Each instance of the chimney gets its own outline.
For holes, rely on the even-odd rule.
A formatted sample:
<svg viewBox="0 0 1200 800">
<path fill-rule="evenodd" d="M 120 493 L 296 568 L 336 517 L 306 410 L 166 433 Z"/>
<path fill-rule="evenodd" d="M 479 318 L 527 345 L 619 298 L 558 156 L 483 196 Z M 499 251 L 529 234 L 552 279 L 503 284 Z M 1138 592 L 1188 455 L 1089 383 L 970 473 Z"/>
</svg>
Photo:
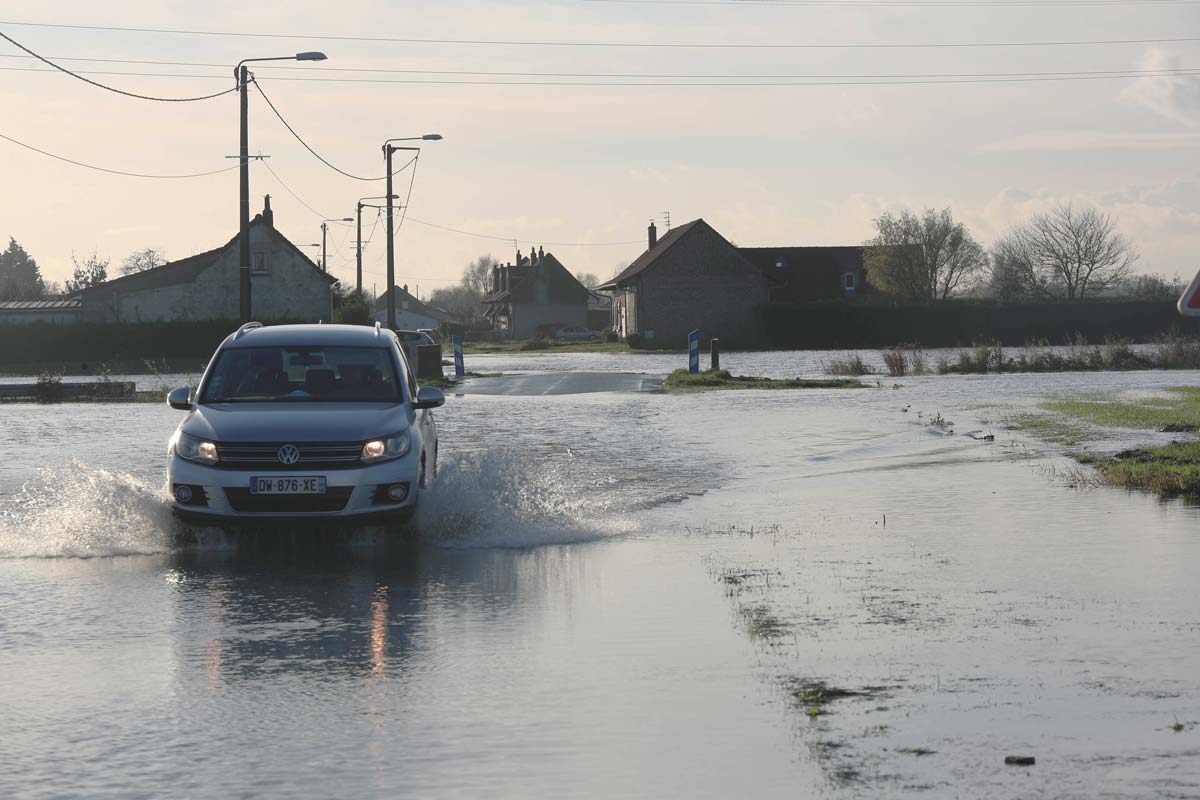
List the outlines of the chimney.
<svg viewBox="0 0 1200 800">
<path fill-rule="evenodd" d="M 270 205 L 270 195 L 268 194 L 264 196 L 264 206 L 262 214 L 262 219 L 269 227 L 273 228 L 273 212 Z"/>
<path fill-rule="evenodd" d="M 519 249 L 516 252 L 516 265 L 519 267 L 522 263 L 523 258 Z"/>
<path fill-rule="evenodd" d="M 538 262 L 538 254 L 536 249 L 531 248 L 530 257 L 530 265 L 535 267 Z"/>
<path fill-rule="evenodd" d="M 501 272 L 502 284 L 501 291 L 508 291 L 509 285 L 509 271 L 510 265 L 501 266 Z"/>
<path fill-rule="evenodd" d="M 500 292 L 500 269 L 499 265 L 494 265 L 492 272 L 492 292 Z"/>
<path fill-rule="evenodd" d="M 539 246 L 538 253 L 538 258 L 539 262 L 543 260 L 544 258 L 544 251 L 543 247 Z"/>
<path fill-rule="evenodd" d="M 405 294 L 408 294 L 408 286 L 406 283 L 402 288 Z"/>
<path fill-rule="evenodd" d="M 657 233 L 655 223 L 651 221 L 648 228 L 648 249 L 652 249 L 656 246 L 657 240 Z"/>
</svg>

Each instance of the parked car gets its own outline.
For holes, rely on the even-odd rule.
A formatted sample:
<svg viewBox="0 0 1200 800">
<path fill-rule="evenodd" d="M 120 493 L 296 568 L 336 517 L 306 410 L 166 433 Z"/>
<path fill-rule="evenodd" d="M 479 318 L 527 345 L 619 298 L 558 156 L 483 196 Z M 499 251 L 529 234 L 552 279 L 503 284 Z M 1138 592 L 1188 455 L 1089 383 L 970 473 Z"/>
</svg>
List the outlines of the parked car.
<svg viewBox="0 0 1200 800">
<path fill-rule="evenodd" d="M 432 410 L 444 404 L 444 394 L 435 387 L 419 388 L 397 336 L 385 328 L 343 325 L 284 325 L 265 328 L 250 322 L 224 340 L 210 362 L 193 397 L 186 388 L 176 389 L 167 396 L 170 407 L 188 412 L 168 444 L 168 482 L 177 515 L 208 522 L 249 522 L 282 518 L 401 521 L 410 517 L 437 469 L 438 437 Z"/>
<path fill-rule="evenodd" d="M 436 344 L 435 340 L 429 333 L 419 330 L 398 330 L 394 332 L 402 345 L 410 363 L 415 371 L 417 360 L 417 346 L 422 345 Z"/>
<path fill-rule="evenodd" d="M 601 337 L 601 333 L 590 329 L 578 326 L 564 326 L 555 331 L 554 337 L 559 339 L 580 341 L 598 339 Z"/>
</svg>

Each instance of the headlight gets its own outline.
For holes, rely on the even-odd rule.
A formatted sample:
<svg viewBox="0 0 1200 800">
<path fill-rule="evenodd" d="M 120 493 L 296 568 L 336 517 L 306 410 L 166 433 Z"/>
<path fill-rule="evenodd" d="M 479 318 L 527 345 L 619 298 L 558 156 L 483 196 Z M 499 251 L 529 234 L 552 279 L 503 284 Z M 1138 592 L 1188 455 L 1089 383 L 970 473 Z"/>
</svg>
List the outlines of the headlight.
<svg viewBox="0 0 1200 800">
<path fill-rule="evenodd" d="M 403 456 L 409 451 L 411 443 L 409 432 L 405 431 L 396 435 L 369 441 L 364 444 L 360 458 L 364 463 L 371 463 L 399 458 Z"/>
<path fill-rule="evenodd" d="M 199 439 L 181 432 L 175 444 L 175 451 L 178 456 L 186 460 L 202 463 L 214 463 L 218 461 L 218 453 L 215 443 Z"/>
</svg>

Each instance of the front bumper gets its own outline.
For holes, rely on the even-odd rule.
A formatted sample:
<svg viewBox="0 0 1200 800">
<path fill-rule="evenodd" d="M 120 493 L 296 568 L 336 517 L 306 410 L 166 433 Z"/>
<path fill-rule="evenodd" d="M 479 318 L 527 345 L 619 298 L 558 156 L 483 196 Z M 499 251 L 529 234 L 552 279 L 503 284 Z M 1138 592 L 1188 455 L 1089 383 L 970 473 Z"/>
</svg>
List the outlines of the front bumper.
<svg viewBox="0 0 1200 800">
<path fill-rule="evenodd" d="M 250 496 L 249 487 L 251 477 L 301 477 L 296 471 L 274 471 L 267 469 L 224 469 L 199 464 L 182 459 L 172 453 L 169 457 L 168 478 L 170 491 L 180 484 L 201 488 L 206 504 L 182 503 L 173 498 L 171 507 L 179 516 L 198 521 L 307 520 L 346 520 L 403 519 L 411 514 L 416 504 L 419 473 L 419 453 L 413 451 L 401 459 L 349 469 L 317 470 L 302 473 L 304 477 L 319 476 L 326 479 L 326 495 L 300 495 Z M 391 501 L 379 488 L 396 484 L 408 484 L 408 494 L 401 502 Z"/>
</svg>

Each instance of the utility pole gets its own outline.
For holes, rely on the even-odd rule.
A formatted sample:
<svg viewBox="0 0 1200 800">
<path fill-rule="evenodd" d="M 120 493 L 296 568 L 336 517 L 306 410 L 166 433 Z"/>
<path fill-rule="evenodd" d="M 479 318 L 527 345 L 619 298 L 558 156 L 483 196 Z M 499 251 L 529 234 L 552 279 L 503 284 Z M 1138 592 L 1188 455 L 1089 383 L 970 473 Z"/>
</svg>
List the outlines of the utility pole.
<svg viewBox="0 0 1200 800">
<path fill-rule="evenodd" d="M 416 151 L 419 155 L 420 147 L 398 147 L 390 144 L 394 141 L 419 140 L 436 141 L 444 138 L 439 134 L 427 134 L 419 137 L 392 138 L 385 141 L 383 145 L 386 167 L 386 180 L 387 270 L 387 284 L 385 288 L 387 299 L 387 325 L 390 330 L 395 330 L 395 296 L 393 290 L 395 285 L 394 266 L 393 193 L 392 154 L 398 150 Z"/>
<path fill-rule="evenodd" d="M 357 202 L 356 211 L 357 225 L 356 268 L 356 291 L 360 300 L 362 296 L 362 211 L 363 205 L 361 200 Z"/>
<path fill-rule="evenodd" d="M 326 237 L 327 239 L 327 221 L 322 221 L 321 225 L 322 233 L 321 267 L 323 272 L 327 272 Z"/>
<path fill-rule="evenodd" d="M 244 59 L 235 66 L 234 73 L 240 95 L 239 124 L 240 131 L 239 154 L 239 275 L 240 315 L 242 323 L 251 321 L 252 308 L 251 297 L 250 248 L 249 235 L 250 218 L 249 211 L 248 93 L 249 71 L 245 63 L 286 60 L 307 61 L 321 61 L 326 59 L 325 54 L 317 51 L 306 51 L 292 56 Z"/>
<path fill-rule="evenodd" d="M 248 102 L 248 69 L 243 62 L 238 69 L 238 82 L 240 89 L 240 137 L 239 160 L 240 169 L 239 230 L 239 255 L 240 317 L 243 324 L 250 321 L 252 313 L 251 292 L 249 225 L 250 221 L 249 207 Z"/>
</svg>

